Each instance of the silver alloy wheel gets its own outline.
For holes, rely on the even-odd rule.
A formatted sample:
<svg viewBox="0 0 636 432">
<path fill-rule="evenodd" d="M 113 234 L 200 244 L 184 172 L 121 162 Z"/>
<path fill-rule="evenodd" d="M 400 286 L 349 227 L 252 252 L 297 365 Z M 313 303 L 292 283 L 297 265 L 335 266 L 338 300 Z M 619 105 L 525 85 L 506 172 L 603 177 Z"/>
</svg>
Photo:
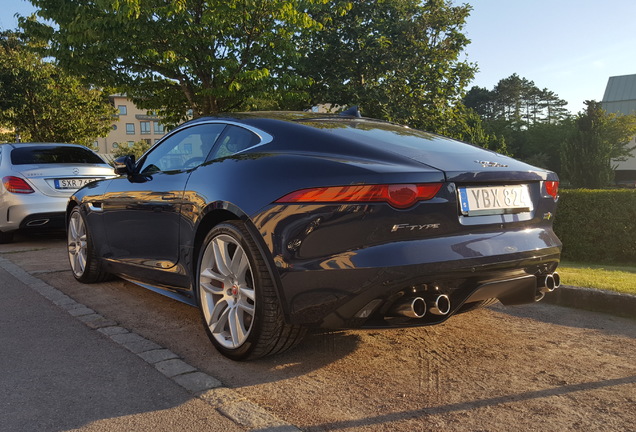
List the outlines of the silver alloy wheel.
<svg viewBox="0 0 636 432">
<path fill-rule="evenodd" d="M 85 273 L 87 258 L 87 237 L 85 224 L 79 212 L 75 211 L 71 216 L 68 227 L 67 242 L 69 259 L 72 270 L 77 277 L 81 277 Z"/>
<path fill-rule="evenodd" d="M 212 335 L 221 346 L 230 349 L 235 349 L 243 345 L 247 339 L 254 324 L 255 314 L 255 300 L 254 279 L 249 260 L 243 248 L 235 238 L 226 234 L 219 234 L 211 239 L 205 248 L 200 267 L 199 284 L 200 302 L 204 318 Z"/>
</svg>

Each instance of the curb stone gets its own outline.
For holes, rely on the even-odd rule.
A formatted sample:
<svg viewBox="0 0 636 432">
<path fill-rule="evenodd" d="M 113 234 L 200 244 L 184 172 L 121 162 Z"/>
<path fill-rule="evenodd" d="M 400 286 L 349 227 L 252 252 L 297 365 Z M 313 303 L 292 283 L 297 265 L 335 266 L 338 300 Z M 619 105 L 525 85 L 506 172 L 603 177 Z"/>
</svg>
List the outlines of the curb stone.
<svg viewBox="0 0 636 432">
<path fill-rule="evenodd" d="M 554 291 L 546 294 L 542 301 L 551 304 L 568 307 L 582 309 L 636 319 L 636 296 L 628 294 L 590 288 L 583 288 L 566 285 L 562 285 Z"/>
<path fill-rule="evenodd" d="M 0 267 L 63 310 L 103 336 L 130 351 L 197 398 L 208 404 L 212 408 L 236 423 L 249 428 L 255 432 L 301 432 L 298 428 L 278 418 L 260 406 L 248 400 L 232 389 L 223 386 L 221 381 L 199 370 L 180 359 L 178 355 L 98 314 L 91 309 L 67 296 L 49 284 L 27 272 L 9 260 L 0 257 Z"/>
</svg>

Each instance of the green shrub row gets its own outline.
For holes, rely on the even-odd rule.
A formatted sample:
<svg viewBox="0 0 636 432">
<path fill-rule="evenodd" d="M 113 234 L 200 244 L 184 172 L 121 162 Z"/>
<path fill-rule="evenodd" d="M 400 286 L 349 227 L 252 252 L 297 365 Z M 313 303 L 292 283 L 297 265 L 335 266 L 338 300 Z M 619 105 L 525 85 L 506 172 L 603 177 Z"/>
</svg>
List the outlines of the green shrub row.
<svg viewBox="0 0 636 432">
<path fill-rule="evenodd" d="M 611 264 L 616 263 L 636 264 L 636 190 L 623 189 L 611 190 L 593 190 L 578 189 L 576 190 L 561 190 L 557 209 L 554 227 L 556 233 L 563 243 L 563 251 L 562 258 L 566 260 Z"/>
</svg>

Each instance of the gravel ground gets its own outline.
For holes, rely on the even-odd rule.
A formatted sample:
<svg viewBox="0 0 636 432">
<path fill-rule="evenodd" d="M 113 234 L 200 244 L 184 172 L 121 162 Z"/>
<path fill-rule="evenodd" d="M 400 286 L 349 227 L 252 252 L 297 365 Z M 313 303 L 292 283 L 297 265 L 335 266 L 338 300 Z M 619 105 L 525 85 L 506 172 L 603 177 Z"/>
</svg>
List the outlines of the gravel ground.
<svg viewBox="0 0 636 432">
<path fill-rule="evenodd" d="M 442 325 L 425 328 L 373 331 L 312 332 L 300 346 L 285 354 L 247 363 L 232 362 L 217 354 L 204 333 L 197 310 L 120 280 L 94 285 L 83 285 L 76 282 L 68 269 L 64 240 L 44 238 L 36 241 L 1 246 L 0 254 L 75 299 L 125 327 L 175 352 L 190 364 L 215 377 L 247 398 L 303 430 L 390 431 L 518 431 L 636 431 L 636 320 L 544 304 L 510 307 L 499 305 L 454 317 Z"/>
</svg>

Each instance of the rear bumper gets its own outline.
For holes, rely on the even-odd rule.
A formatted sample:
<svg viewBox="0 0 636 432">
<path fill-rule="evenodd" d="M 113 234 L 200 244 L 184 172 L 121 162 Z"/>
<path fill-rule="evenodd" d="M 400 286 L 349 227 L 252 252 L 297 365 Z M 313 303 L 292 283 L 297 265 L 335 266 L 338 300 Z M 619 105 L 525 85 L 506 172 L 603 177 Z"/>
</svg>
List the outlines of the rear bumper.
<svg viewBox="0 0 636 432">
<path fill-rule="evenodd" d="M 464 303 L 496 297 L 505 304 L 534 303 L 538 276 L 554 272 L 560 260 L 561 243 L 551 230 L 537 228 L 528 230 L 504 232 L 494 236 L 469 234 L 462 236 L 428 239 L 380 245 L 315 260 L 292 260 L 283 263 L 275 261 L 279 271 L 282 297 L 286 308 L 289 321 L 295 324 L 331 328 L 378 327 L 429 325 L 440 323 L 459 310 Z M 406 296 L 416 296 L 428 300 L 441 294 L 448 296 L 451 304 L 450 312 L 444 316 L 427 315 L 420 319 L 395 319 L 387 316 L 397 300 Z"/>
<path fill-rule="evenodd" d="M 20 196 L 19 199 L 7 194 L 7 207 L 3 206 L 0 210 L 0 231 L 7 232 L 22 229 L 60 229 L 64 227 L 64 221 L 67 199 L 63 198 L 58 198 L 44 197 L 40 195 L 28 196 Z"/>
</svg>

